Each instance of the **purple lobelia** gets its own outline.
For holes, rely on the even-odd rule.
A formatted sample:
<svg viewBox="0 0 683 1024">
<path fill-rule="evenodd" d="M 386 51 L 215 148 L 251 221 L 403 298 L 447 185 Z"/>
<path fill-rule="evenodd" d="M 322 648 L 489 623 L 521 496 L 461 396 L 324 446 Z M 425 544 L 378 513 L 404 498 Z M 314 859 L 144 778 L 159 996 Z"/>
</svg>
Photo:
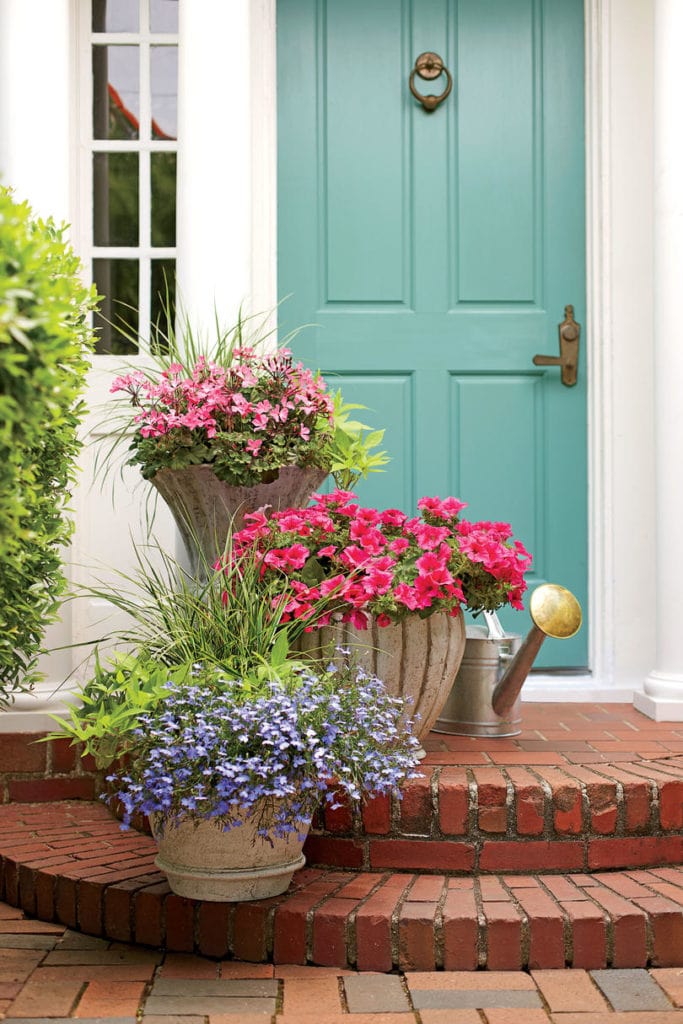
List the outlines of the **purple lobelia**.
<svg viewBox="0 0 683 1024">
<path fill-rule="evenodd" d="M 183 684 L 169 683 L 164 698 L 147 714 L 142 715 L 130 741 L 128 766 L 110 779 L 118 785 L 108 799 L 122 802 L 124 828 L 137 811 L 150 815 L 164 827 L 174 827 L 184 820 L 212 820 L 225 831 L 242 824 L 244 817 L 256 819 L 258 834 L 264 838 L 304 832 L 321 798 L 333 803 L 343 793 L 353 801 L 394 790 L 407 778 L 414 777 L 418 745 L 410 721 L 406 722 L 404 700 L 389 696 L 380 681 L 354 666 L 333 666 L 316 675 L 299 663 L 290 663 L 280 675 L 255 682 L 228 678 L 221 670 L 201 671 L 196 679 Z"/>
</svg>

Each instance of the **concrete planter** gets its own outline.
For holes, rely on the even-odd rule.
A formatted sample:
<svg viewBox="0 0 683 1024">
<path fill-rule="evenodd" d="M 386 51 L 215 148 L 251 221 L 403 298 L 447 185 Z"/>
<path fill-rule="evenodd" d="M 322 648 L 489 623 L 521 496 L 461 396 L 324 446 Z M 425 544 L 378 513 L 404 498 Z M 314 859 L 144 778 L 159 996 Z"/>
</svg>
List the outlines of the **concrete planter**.
<svg viewBox="0 0 683 1024">
<path fill-rule="evenodd" d="M 155 862 L 158 868 L 166 874 L 172 891 L 179 896 L 198 900 L 236 902 L 268 898 L 286 892 L 294 872 L 304 866 L 303 843 L 295 832 L 282 839 L 272 836 L 272 843 L 257 835 L 258 816 L 245 817 L 242 824 L 225 832 L 213 821 L 187 819 L 175 827 L 167 827 L 159 834 L 160 815 L 153 815 L 150 819 L 159 852 Z"/>
<path fill-rule="evenodd" d="M 420 740 L 424 739 L 436 721 L 450 693 L 463 655 L 465 644 L 465 628 L 462 613 L 454 618 L 444 613 L 437 613 L 427 618 L 411 615 L 402 621 L 380 628 L 374 617 L 367 631 L 357 630 L 348 624 L 340 624 L 304 634 L 301 641 L 301 649 L 310 655 L 328 660 L 335 655 L 335 647 L 349 647 L 364 668 L 380 678 L 392 696 L 411 697 L 413 701 L 409 716 L 420 715 L 416 733 Z"/>
<path fill-rule="evenodd" d="M 156 473 L 151 482 L 169 506 L 187 549 L 192 568 L 195 573 L 200 562 L 194 537 L 207 563 L 212 564 L 223 550 L 230 527 L 238 531 L 244 524 L 244 515 L 266 505 L 276 508 L 299 507 L 307 504 L 312 494 L 328 475 L 325 470 L 292 466 L 283 467 L 274 481 L 250 486 L 234 486 L 218 480 L 209 464 L 176 469 L 166 468 Z"/>
</svg>

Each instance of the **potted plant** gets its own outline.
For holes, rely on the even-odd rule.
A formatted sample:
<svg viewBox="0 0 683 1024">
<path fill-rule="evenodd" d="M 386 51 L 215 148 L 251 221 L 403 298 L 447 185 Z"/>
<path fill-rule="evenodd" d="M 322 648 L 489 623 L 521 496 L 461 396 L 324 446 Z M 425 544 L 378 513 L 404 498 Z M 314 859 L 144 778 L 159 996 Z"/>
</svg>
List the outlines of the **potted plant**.
<svg viewBox="0 0 683 1024">
<path fill-rule="evenodd" d="M 82 706 L 72 707 L 57 736 L 66 733 L 102 766 L 114 764 L 108 800 L 122 807 L 124 828 L 138 812 L 148 815 L 159 846 L 158 866 L 166 872 L 174 892 L 196 899 L 233 900 L 264 898 L 285 891 L 295 870 L 304 864 L 301 848 L 316 804 L 344 792 L 352 800 L 392 790 L 412 774 L 418 742 L 405 724 L 404 702 L 391 697 L 378 679 L 349 664 L 314 669 L 288 656 L 290 640 L 304 624 L 283 622 L 286 598 L 266 607 L 254 585 L 261 567 L 254 557 L 244 552 L 229 561 L 229 569 L 198 584 L 187 575 L 176 581 L 180 567 L 166 556 L 164 573 L 154 568 L 145 556 L 131 590 L 108 595 L 134 618 L 131 626 L 117 636 L 128 648 L 105 666 L 97 658 L 94 673 L 82 691 Z"/>
<path fill-rule="evenodd" d="M 384 435 L 350 418 L 349 411 L 359 407 L 343 403 L 340 393 L 333 397 L 321 375 L 295 361 L 288 347 L 267 348 L 267 335 L 247 344 L 245 324 L 241 319 L 233 330 L 224 331 L 218 326 L 212 346 L 198 342 L 188 322 L 178 338 L 173 331 L 158 350 L 151 368 L 136 368 L 115 378 L 110 391 L 128 397 L 134 415 L 124 414 L 122 425 L 114 436 L 114 447 L 125 437 L 129 442 L 129 463 L 137 466 L 168 503 L 196 567 L 196 542 L 210 562 L 224 543 L 229 525 L 240 523 L 245 513 L 267 504 L 277 507 L 305 504 L 331 470 L 347 483 L 380 468 L 387 461 L 383 452 L 376 451 Z"/>
<path fill-rule="evenodd" d="M 513 540 L 510 526 L 504 523 L 470 522 L 460 517 L 465 504 L 456 498 L 423 497 L 418 503 L 419 514 L 411 517 L 396 509 L 380 510 L 361 507 L 351 492 L 337 490 L 328 495 L 316 495 L 311 507 L 259 511 L 246 517 L 248 524 L 233 537 L 234 554 L 256 547 L 262 565 L 259 586 L 270 601 L 283 603 L 283 620 L 305 624 L 301 647 L 329 658 L 330 648 L 340 643 L 362 647 L 365 667 L 380 676 L 394 696 L 410 694 L 420 721 L 419 736 L 423 738 L 435 722 L 453 684 L 463 654 L 465 638 L 462 610 L 492 611 L 507 603 L 518 609 L 526 586 L 524 576 L 532 559 L 520 541 Z"/>
</svg>

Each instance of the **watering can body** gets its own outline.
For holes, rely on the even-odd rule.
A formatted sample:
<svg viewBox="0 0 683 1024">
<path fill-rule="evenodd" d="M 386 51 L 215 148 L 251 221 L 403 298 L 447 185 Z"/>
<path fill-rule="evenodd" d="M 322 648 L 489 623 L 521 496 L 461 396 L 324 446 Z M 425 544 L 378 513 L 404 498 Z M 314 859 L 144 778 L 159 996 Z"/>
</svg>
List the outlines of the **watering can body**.
<svg viewBox="0 0 683 1024">
<path fill-rule="evenodd" d="M 579 603 L 571 592 L 556 584 L 542 584 L 531 595 L 529 608 L 533 626 L 524 640 L 518 635 L 504 633 L 495 615 L 488 614 L 489 627 L 468 626 L 466 630 L 466 645 L 460 668 L 450 695 L 435 726 L 435 732 L 484 737 L 501 737 L 518 735 L 521 731 L 521 688 L 546 637 L 566 639 L 576 634 L 581 625 L 582 615 Z"/>
<path fill-rule="evenodd" d="M 466 641 L 464 655 L 453 687 L 439 718 L 433 728 L 434 732 L 458 735 L 486 737 L 509 737 L 521 733 L 521 697 L 519 693 L 512 705 L 502 716 L 496 713 L 492 706 L 494 692 L 509 663 L 521 646 L 522 637 L 518 635 L 507 635 L 502 638 L 491 638 L 485 626 L 467 625 L 466 630 Z"/>
</svg>

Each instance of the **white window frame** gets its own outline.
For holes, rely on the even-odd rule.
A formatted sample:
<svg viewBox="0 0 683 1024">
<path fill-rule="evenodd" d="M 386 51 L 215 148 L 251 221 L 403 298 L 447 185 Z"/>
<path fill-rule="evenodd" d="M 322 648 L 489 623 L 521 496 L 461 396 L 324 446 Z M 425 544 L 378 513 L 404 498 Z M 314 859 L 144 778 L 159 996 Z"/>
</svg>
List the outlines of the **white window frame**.
<svg viewBox="0 0 683 1024">
<path fill-rule="evenodd" d="M 79 162 L 78 173 L 79 251 L 87 273 L 93 280 L 93 259 L 133 259 L 138 261 L 138 311 L 139 355 L 144 355 L 147 349 L 152 306 L 151 283 L 152 261 L 162 259 L 174 260 L 177 267 L 177 247 L 152 247 L 151 242 L 151 154 L 157 152 L 178 152 L 178 140 L 154 140 L 146 129 L 151 123 L 151 80 L 150 67 L 152 46 L 178 46 L 179 33 L 154 33 L 149 30 L 149 14 L 150 0 L 139 0 L 139 31 L 135 33 L 96 33 L 92 31 L 92 0 L 79 0 L 77 9 L 79 46 L 78 51 L 79 102 L 77 123 Z M 92 48 L 95 41 L 103 45 L 135 45 L 140 49 L 140 91 L 139 138 L 135 140 L 93 139 L 93 101 Z M 93 156 L 97 153 L 135 152 L 139 154 L 139 246 L 95 246 L 94 240 Z M 126 361 L 136 357 L 98 353 L 93 357 L 101 366 L 103 360 Z M 176 213 L 178 205 L 178 187 L 176 178 Z"/>
</svg>

